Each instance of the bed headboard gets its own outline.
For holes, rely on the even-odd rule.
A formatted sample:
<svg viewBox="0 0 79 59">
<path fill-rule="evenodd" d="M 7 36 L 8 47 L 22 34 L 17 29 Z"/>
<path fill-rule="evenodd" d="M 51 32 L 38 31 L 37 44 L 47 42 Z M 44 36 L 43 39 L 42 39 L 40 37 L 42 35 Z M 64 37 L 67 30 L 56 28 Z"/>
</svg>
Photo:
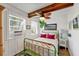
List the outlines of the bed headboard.
<svg viewBox="0 0 79 59">
<path fill-rule="evenodd" d="M 58 31 L 56 30 L 45 30 L 43 31 L 42 32 L 42 33 L 53 34 L 58 34 Z"/>
<path fill-rule="evenodd" d="M 45 30 L 41 32 L 43 33 L 41 34 L 45 33 L 43 34 L 52 34 L 56 36 L 54 37 L 58 39 L 59 35 L 59 32 L 56 30 Z"/>
</svg>

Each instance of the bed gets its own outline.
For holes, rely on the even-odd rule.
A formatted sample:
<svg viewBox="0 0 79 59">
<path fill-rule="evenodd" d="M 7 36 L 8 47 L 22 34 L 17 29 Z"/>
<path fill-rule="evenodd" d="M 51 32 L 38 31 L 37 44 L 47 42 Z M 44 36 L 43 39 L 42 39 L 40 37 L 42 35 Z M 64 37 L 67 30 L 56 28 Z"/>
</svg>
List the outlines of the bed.
<svg viewBox="0 0 79 59">
<path fill-rule="evenodd" d="M 26 56 L 26 53 L 32 56 L 57 56 L 58 54 L 58 38 L 54 39 L 51 39 L 38 37 L 38 38 L 33 39 L 25 38 L 24 39 L 24 52 Z M 58 37 L 58 32 L 56 31 L 54 31 L 53 34 L 56 34 Z M 49 32 L 44 32 L 47 33 Z"/>
</svg>

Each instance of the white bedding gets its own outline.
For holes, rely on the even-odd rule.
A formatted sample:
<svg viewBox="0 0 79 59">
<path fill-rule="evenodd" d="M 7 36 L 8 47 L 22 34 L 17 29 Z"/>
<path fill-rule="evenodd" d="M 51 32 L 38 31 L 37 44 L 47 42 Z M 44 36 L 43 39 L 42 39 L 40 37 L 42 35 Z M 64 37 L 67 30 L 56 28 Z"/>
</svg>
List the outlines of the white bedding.
<svg viewBox="0 0 79 59">
<path fill-rule="evenodd" d="M 42 38 L 38 37 L 40 38 L 33 39 L 35 40 L 43 42 L 50 43 L 54 45 L 54 46 L 58 46 L 58 39 L 52 39 Z"/>
<path fill-rule="evenodd" d="M 34 40 L 44 42 L 53 44 L 56 48 L 56 55 L 58 55 L 58 39 L 52 39 L 42 38 L 38 37 L 40 38 L 32 39 Z"/>
</svg>

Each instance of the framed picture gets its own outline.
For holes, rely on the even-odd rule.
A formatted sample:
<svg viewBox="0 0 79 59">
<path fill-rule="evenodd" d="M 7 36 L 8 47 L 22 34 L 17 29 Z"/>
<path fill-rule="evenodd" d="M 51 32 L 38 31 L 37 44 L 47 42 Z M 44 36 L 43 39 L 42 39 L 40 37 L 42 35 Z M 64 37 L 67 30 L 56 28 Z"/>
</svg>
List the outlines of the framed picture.
<svg viewBox="0 0 79 59">
<path fill-rule="evenodd" d="M 45 26 L 45 30 L 57 30 L 57 24 L 46 24 Z"/>
<path fill-rule="evenodd" d="M 26 29 L 31 29 L 31 26 L 30 25 L 26 25 Z"/>
<path fill-rule="evenodd" d="M 78 27 L 78 18 L 76 17 L 73 21 L 73 29 L 77 29 Z"/>
</svg>

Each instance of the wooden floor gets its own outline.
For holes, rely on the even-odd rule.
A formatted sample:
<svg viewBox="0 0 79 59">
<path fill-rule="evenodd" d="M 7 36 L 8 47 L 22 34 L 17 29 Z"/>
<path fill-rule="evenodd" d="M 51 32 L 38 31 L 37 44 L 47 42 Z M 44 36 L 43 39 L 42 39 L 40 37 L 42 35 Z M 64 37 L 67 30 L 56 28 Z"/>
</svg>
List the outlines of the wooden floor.
<svg viewBox="0 0 79 59">
<path fill-rule="evenodd" d="M 70 56 L 68 49 L 63 48 L 65 47 L 61 47 L 59 48 L 59 52 L 58 56 Z M 23 56 L 24 54 L 23 50 L 22 52 L 21 52 L 15 55 L 18 56 Z M 25 56 L 31 56 L 27 54 L 26 54 Z"/>
<path fill-rule="evenodd" d="M 59 52 L 59 56 L 70 56 L 68 49 L 64 50 L 66 49 L 60 47 Z"/>
</svg>

